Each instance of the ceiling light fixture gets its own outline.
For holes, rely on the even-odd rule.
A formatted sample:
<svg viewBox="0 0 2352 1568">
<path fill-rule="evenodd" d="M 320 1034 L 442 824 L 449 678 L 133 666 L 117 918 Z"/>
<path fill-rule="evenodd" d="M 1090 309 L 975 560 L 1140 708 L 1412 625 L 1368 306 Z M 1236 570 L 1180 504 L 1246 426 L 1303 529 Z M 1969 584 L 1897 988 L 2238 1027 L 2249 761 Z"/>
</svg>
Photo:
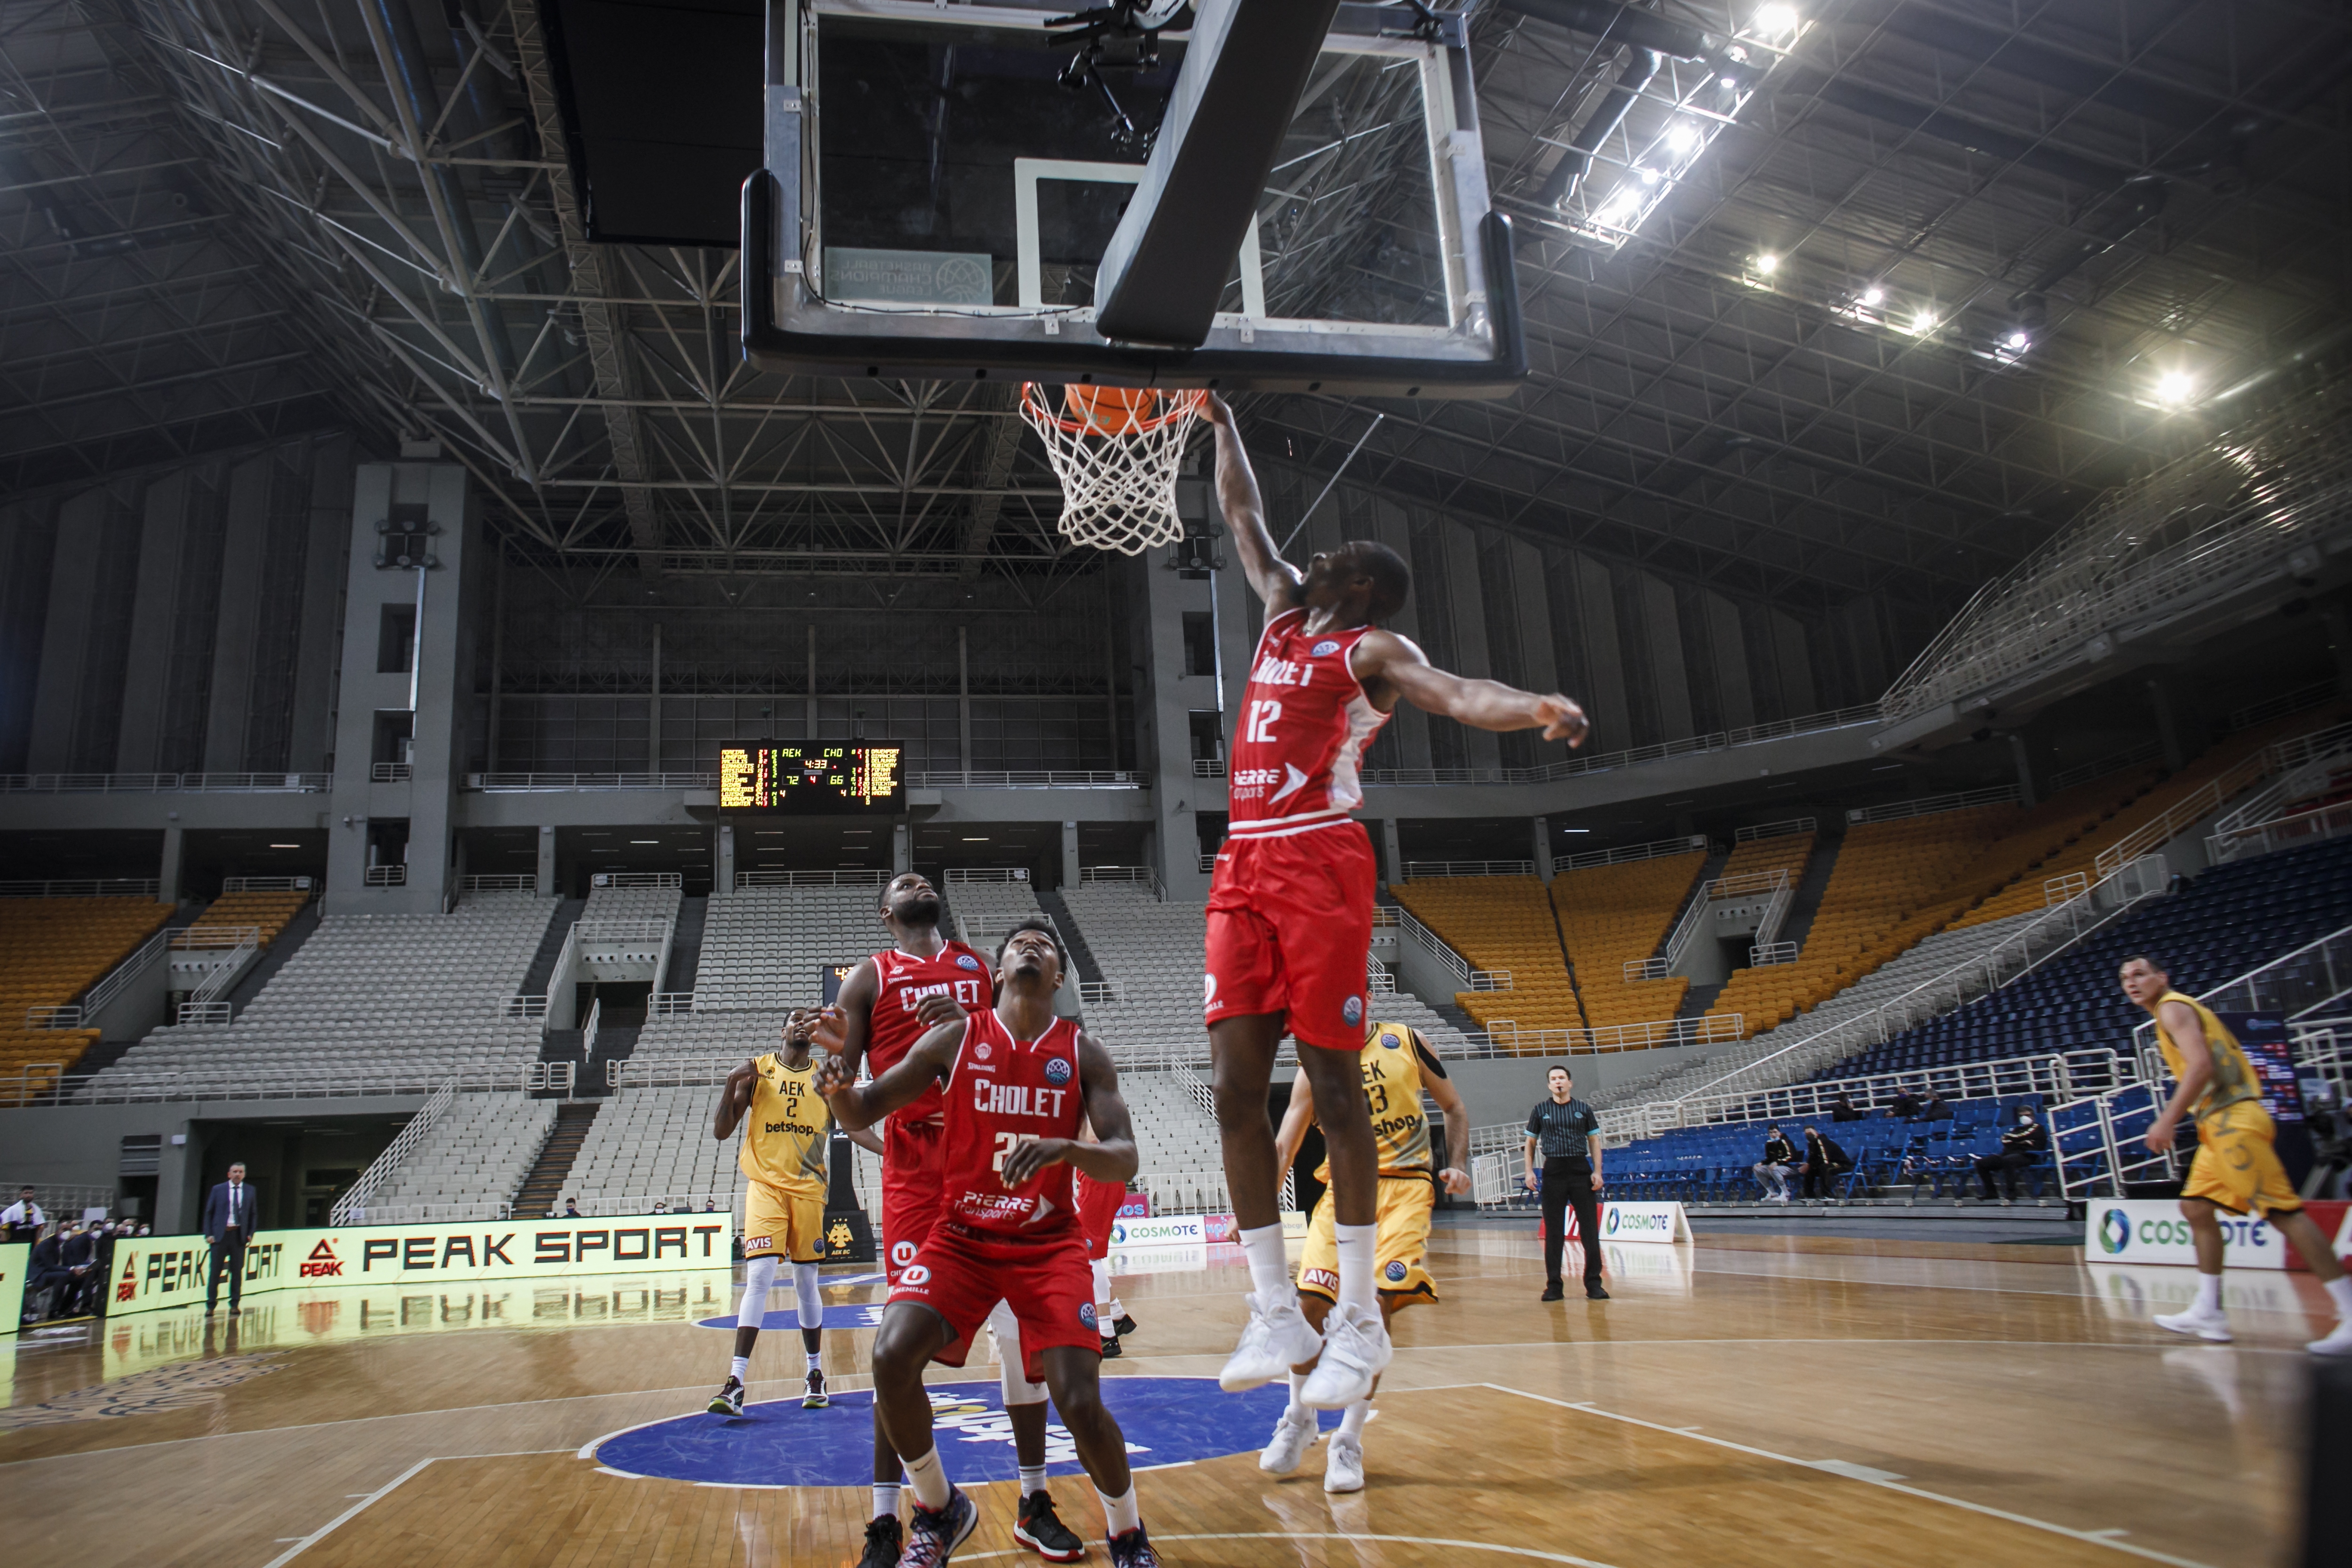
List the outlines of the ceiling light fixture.
<svg viewBox="0 0 2352 1568">
<path fill-rule="evenodd" d="M 1669 149 L 1678 155 L 1685 155 L 1697 150 L 1704 142 L 1704 132 L 1696 122 L 1686 120 L 1675 121 L 1666 131 L 1664 139 Z"/>
<path fill-rule="evenodd" d="M 2022 351 L 2029 346 L 2030 341 L 2028 334 L 2021 330 L 2011 331 L 2005 341 L 2006 346 L 2014 351 Z"/>
<path fill-rule="evenodd" d="M 1907 331 L 1915 335 L 1924 335 L 1933 331 L 1938 323 L 1937 316 L 1931 310 L 1922 310 L 1914 313 L 1907 325 Z"/>
<path fill-rule="evenodd" d="M 298 844 L 290 844 L 271 843 L 267 847 L 273 849 L 297 849 L 301 847 Z"/>
<path fill-rule="evenodd" d="M 1754 267 L 1759 273 L 1768 276 L 1774 274 L 1780 266 L 1780 258 L 1775 253 L 1764 252 L 1758 255 L 1754 260 Z"/>
<path fill-rule="evenodd" d="M 1758 36 L 1768 37 L 1781 37 L 1795 33 L 1801 26 L 1801 16 L 1791 5 L 1779 4 L 1768 4 L 1759 8 L 1752 18 L 1751 28 Z"/>
<path fill-rule="evenodd" d="M 2158 402 L 2168 406 L 2176 407 L 2184 406 L 2192 400 L 2195 391 L 2195 382 L 2186 372 L 2169 371 L 2160 374 L 2156 384 L 2155 394 Z"/>
<path fill-rule="evenodd" d="M 1859 297 L 1860 303 L 1868 307 L 1874 307 L 1884 302 L 1885 297 L 1885 290 L 1880 286 L 1873 285 L 1866 288 Z"/>
</svg>

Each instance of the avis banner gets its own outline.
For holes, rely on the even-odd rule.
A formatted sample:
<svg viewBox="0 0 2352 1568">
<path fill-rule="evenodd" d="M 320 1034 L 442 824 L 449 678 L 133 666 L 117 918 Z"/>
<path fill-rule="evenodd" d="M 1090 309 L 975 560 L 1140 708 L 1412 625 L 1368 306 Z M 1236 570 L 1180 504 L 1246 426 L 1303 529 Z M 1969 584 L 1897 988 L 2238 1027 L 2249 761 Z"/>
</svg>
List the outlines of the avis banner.
<svg viewBox="0 0 2352 1568">
<path fill-rule="evenodd" d="M 722 1214 L 392 1226 L 264 1231 L 244 1250 L 242 1293 L 246 1297 L 282 1289 L 405 1283 L 443 1284 L 482 1279 L 662 1271 L 730 1267 L 731 1220 Z M 209 1244 L 201 1235 L 118 1241 L 111 1274 L 109 1316 L 203 1303 L 210 1272 Z"/>
</svg>

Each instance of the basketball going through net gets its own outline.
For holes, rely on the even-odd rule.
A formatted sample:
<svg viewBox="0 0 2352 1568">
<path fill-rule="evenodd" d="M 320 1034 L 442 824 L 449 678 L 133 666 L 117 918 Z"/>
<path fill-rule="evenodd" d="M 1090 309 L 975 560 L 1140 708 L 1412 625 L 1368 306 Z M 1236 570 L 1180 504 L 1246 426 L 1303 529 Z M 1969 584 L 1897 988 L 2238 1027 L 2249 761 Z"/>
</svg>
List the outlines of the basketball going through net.
<svg viewBox="0 0 2352 1568">
<path fill-rule="evenodd" d="M 1074 384 L 1063 387 L 1057 410 L 1047 388 L 1032 382 L 1022 388 L 1021 415 L 1043 440 L 1065 497 L 1059 531 L 1073 542 L 1131 554 L 1180 539 L 1183 529 L 1176 511 L 1175 479 L 1180 461 L 1207 397 L 1202 391 L 1142 390 Z"/>
</svg>

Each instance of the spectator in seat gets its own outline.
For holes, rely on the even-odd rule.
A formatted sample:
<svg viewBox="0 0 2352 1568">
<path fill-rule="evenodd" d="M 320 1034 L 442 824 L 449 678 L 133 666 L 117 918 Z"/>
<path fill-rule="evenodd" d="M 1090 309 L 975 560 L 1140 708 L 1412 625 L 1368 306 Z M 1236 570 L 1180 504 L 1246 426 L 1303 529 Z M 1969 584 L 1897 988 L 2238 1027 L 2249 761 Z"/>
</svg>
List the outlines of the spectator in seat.
<svg viewBox="0 0 2352 1568">
<path fill-rule="evenodd" d="M 578 1218 L 582 1217 L 574 1199 L 568 1197 L 564 1201 L 564 1208 L 562 1217 L 569 1218 Z"/>
<path fill-rule="evenodd" d="M 1832 1188 L 1836 1176 L 1855 1168 L 1853 1160 L 1841 1146 L 1813 1127 L 1804 1128 L 1805 1157 L 1799 1168 L 1801 1178 L 1801 1195 L 1807 1198 L 1833 1196 Z"/>
<path fill-rule="evenodd" d="M 1953 1120 L 1954 1110 L 1949 1102 L 1942 1099 L 1938 1093 L 1931 1089 L 1926 1100 L 1920 1107 L 1919 1119 L 1927 1121 Z"/>
<path fill-rule="evenodd" d="M 1907 1090 L 1899 1090 L 1889 1108 L 1889 1114 L 1895 1118 L 1906 1121 L 1914 1120 L 1918 1116 L 1920 1109 L 1918 1102 Z"/>
<path fill-rule="evenodd" d="M 2047 1130 L 2039 1123 L 2031 1106 L 2020 1106 L 2015 1125 L 2002 1131 L 1999 1153 L 1980 1156 L 1974 1163 L 1988 1201 L 2000 1195 L 2005 1203 L 2018 1198 L 2019 1173 L 2032 1167 L 2049 1145 Z M 2005 1196 L 1995 1192 L 1995 1175 L 2002 1176 Z"/>
<path fill-rule="evenodd" d="M 1840 1123 L 1864 1120 L 1865 1112 L 1854 1107 L 1846 1094 L 1842 1092 L 1837 1097 L 1832 1109 L 1832 1121 Z"/>
<path fill-rule="evenodd" d="M 1764 1202 L 1785 1204 L 1790 1201 L 1788 1181 L 1789 1170 L 1797 1163 L 1795 1149 L 1776 1124 L 1768 1127 L 1762 1159 L 1750 1169 L 1765 1190 Z"/>
<path fill-rule="evenodd" d="M 0 1211 L 0 1228 L 5 1228 L 5 1240 L 10 1242 L 37 1243 L 47 1222 L 47 1216 L 34 1199 L 36 1188 L 26 1184 L 20 1190 L 18 1202 Z"/>
<path fill-rule="evenodd" d="M 61 1316 L 71 1278 L 64 1260 L 65 1229 L 62 1225 L 34 1242 L 28 1263 L 25 1284 L 24 1322 L 37 1321 L 41 1316 Z M 35 1299 L 44 1289 L 52 1292 L 45 1313 Z"/>
</svg>

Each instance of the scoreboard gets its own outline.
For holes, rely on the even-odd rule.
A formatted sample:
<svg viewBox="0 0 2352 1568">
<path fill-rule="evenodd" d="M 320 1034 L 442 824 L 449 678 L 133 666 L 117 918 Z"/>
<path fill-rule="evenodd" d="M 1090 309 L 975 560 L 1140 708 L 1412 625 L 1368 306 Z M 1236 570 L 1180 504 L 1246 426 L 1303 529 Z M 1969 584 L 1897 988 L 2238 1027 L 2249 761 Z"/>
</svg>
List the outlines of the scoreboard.
<svg viewBox="0 0 2352 1568">
<path fill-rule="evenodd" d="M 906 806 L 901 748 L 875 746 L 771 746 L 723 749 L 719 753 L 719 804 L 722 809 L 814 813 L 898 813 Z"/>
</svg>

